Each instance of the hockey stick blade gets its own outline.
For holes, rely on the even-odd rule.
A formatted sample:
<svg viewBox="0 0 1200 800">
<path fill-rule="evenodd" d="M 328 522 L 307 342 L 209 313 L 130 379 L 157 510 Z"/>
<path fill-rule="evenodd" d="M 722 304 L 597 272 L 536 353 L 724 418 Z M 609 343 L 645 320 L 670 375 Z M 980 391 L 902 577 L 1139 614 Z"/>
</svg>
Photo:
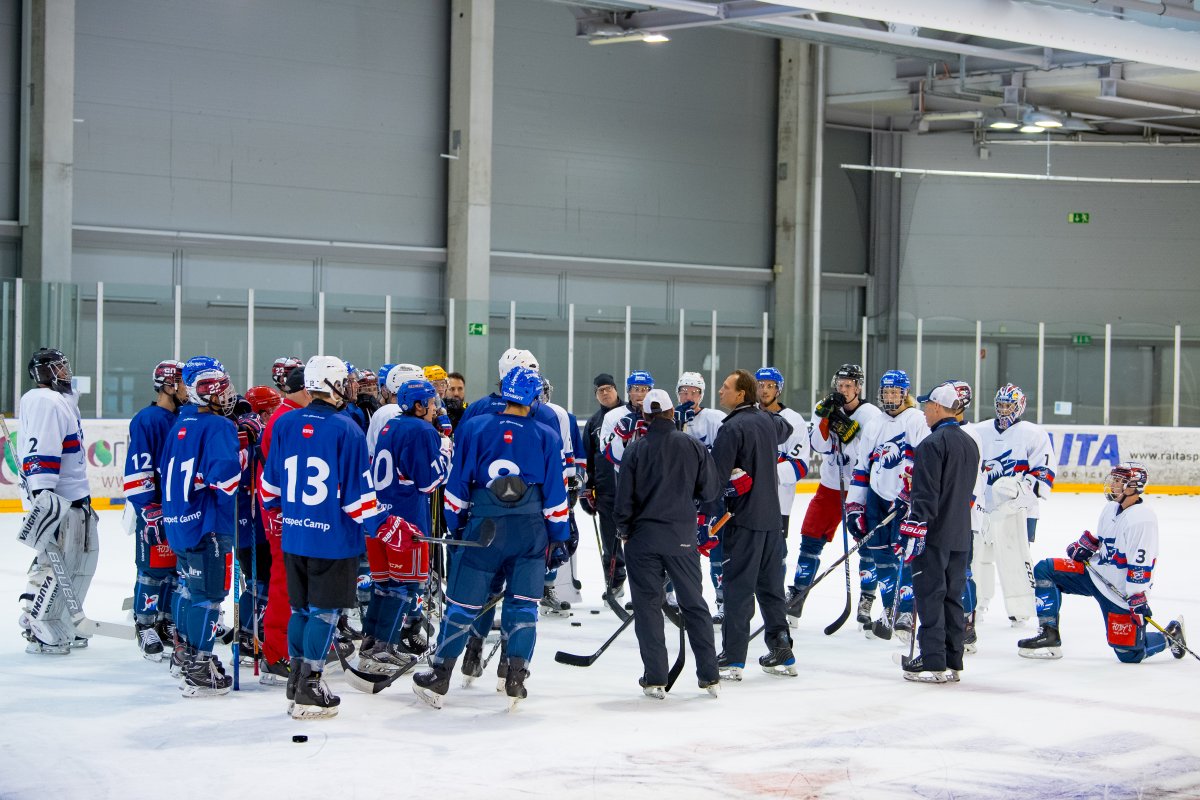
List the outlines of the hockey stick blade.
<svg viewBox="0 0 1200 800">
<path fill-rule="evenodd" d="M 597 651 L 590 655 L 578 655 L 559 650 L 555 655 L 555 662 L 578 667 L 590 667 L 625 630 L 632 624 L 634 619 L 632 614 L 601 646 Z"/>
<path fill-rule="evenodd" d="M 843 626 L 850 616 L 852 609 L 852 603 L 848 596 L 843 610 L 839 617 L 824 628 L 824 635 L 831 636 Z"/>
<path fill-rule="evenodd" d="M 875 620 L 872 624 L 871 629 L 872 635 L 878 638 L 886 641 L 891 639 L 893 635 L 893 629 L 881 620 Z"/>
<path fill-rule="evenodd" d="M 85 617 L 76 624 L 76 629 L 81 636 L 90 637 L 96 635 L 133 641 L 137 639 L 134 626 L 94 620 Z"/>
<path fill-rule="evenodd" d="M 667 682 L 665 686 L 665 691 L 669 693 L 682 672 L 686 662 L 687 641 L 686 638 L 686 629 L 681 627 L 679 631 L 679 648 L 678 655 L 675 662 L 670 669 Z"/>
</svg>

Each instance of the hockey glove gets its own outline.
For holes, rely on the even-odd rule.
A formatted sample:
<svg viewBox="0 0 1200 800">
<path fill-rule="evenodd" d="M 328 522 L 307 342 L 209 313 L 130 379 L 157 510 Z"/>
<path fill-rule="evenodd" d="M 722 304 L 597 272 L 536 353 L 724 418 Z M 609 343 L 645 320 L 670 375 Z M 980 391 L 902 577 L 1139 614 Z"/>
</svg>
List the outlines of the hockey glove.
<svg viewBox="0 0 1200 800">
<path fill-rule="evenodd" d="M 911 506 L 912 472 L 912 465 L 910 463 L 905 465 L 900 474 L 901 482 L 901 487 L 893 508 L 898 505 L 904 509 L 904 513 L 897 516 L 906 516 L 907 509 Z"/>
<path fill-rule="evenodd" d="M 997 506 L 1031 494 L 1031 490 L 1028 484 L 1015 476 L 1002 476 L 992 486 L 993 498 Z"/>
<path fill-rule="evenodd" d="M 747 473 L 739 468 L 734 470 L 731 476 L 729 483 L 724 492 L 724 496 L 728 498 L 738 497 L 746 494 L 751 490 L 753 483 L 753 478 Z"/>
<path fill-rule="evenodd" d="M 165 542 L 164 533 L 162 526 L 162 512 L 161 505 L 157 504 L 149 504 L 143 510 L 143 518 L 146 524 L 144 532 L 145 542 L 152 544 L 161 544 Z"/>
<path fill-rule="evenodd" d="M 626 445 L 636 436 L 644 434 L 647 429 L 646 423 L 640 416 L 636 417 L 631 414 L 620 419 L 614 428 L 613 435 L 618 438 Z"/>
<path fill-rule="evenodd" d="M 553 541 L 548 544 L 545 553 L 545 560 L 547 569 L 556 569 L 569 561 L 570 555 L 567 541 Z"/>
<path fill-rule="evenodd" d="M 280 508 L 271 508 L 265 509 L 262 517 L 263 521 L 264 531 L 267 536 L 278 539 L 282 534 L 282 513 Z"/>
<path fill-rule="evenodd" d="M 436 426 L 444 437 L 450 437 L 453 432 L 453 428 L 449 418 L 444 408 L 439 408 L 436 420 Z"/>
<path fill-rule="evenodd" d="M 927 527 L 926 523 L 907 519 L 900 524 L 899 529 L 901 540 L 893 545 L 893 550 L 898 557 L 902 557 L 905 565 L 924 552 L 926 543 Z"/>
<path fill-rule="evenodd" d="M 588 514 L 593 516 L 597 513 L 595 492 L 594 489 L 587 489 L 581 493 L 579 498 L 582 509 Z"/>
<path fill-rule="evenodd" d="M 421 535 L 420 529 L 397 515 L 389 515 L 377 530 L 376 537 L 390 549 L 402 551 L 412 549 L 416 544 L 412 537 L 416 535 Z"/>
<path fill-rule="evenodd" d="M 674 420 L 676 428 L 681 430 L 697 416 L 697 409 L 692 401 L 688 401 L 675 407 L 674 412 Z"/>
<path fill-rule="evenodd" d="M 239 444 L 240 449 L 246 449 L 256 444 L 261 439 L 264 429 L 261 419 L 256 413 L 246 413 L 237 418 L 237 425 Z"/>
<path fill-rule="evenodd" d="M 1153 615 L 1146 596 L 1145 592 L 1138 592 L 1128 596 L 1128 602 L 1130 613 L 1136 616 L 1147 617 L 1152 617 Z"/>
<path fill-rule="evenodd" d="M 569 556 L 573 556 L 577 550 L 579 542 L 579 530 L 572 517 L 569 522 L 569 536 L 566 543 Z"/>
<path fill-rule="evenodd" d="M 697 551 L 702 555 L 706 557 L 710 557 L 713 550 L 719 543 L 719 538 L 713 535 L 711 531 L 714 520 L 702 513 L 697 515 Z"/>
<path fill-rule="evenodd" d="M 816 405 L 814 412 L 815 416 L 822 418 L 826 418 L 830 417 L 834 410 L 841 407 L 841 398 L 839 394 L 835 393 L 830 393 Z"/>
<path fill-rule="evenodd" d="M 861 429 L 860 423 L 845 416 L 845 414 L 839 408 L 829 420 L 829 429 L 843 445 L 848 444 L 857 436 Z"/>
<path fill-rule="evenodd" d="M 1070 544 L 1066 547 L 1066 552 L 1069 558 L 1081 563 L 1087 563 L 1098 552 L 1100 545 L 1098 538 L 1089 531 L 1085 531 L 1078 541 Z"/>
<path fill-rule="evenodd" d="M 865 507 L 860 503 L 847 503 L 845 507 L 846 522 L 846 526 L 850 534 L 858 541 L 862 540 L 867 534 L 865 516 Z"/>
</svg>

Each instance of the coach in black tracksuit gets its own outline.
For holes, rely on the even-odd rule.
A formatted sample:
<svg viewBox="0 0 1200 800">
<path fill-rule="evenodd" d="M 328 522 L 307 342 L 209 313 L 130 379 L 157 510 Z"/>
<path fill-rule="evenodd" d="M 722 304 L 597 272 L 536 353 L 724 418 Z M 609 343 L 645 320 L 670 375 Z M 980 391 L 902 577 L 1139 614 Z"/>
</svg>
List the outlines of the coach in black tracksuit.
<svg viewBox="0 0 1200 800">
<path fill-rule="evenodd" d="M 921 399 L 931 433 L 917 447 L 914 454 L 910 510 L 900 532 L 908 536 L 924 533 L 924 551 L 912 558 L 914 598 L 919 624 L 920 663 L 905 671 L 918 671 L 916 667 L 932 672 L 963 669 L 965 620 L 961 597 L 964 589 L 972 539 L 971 508 L 980 459 L 979 450 L 973 439 L 960 428 L 955 415 L 959 400 L 953 387 L 943 383 Z"/>
<path fill-rule="evenodd" d="M 734 515 L 720 532 L 726 561 L 723 578 L 725 619 L 722 629 L 723 665 L 744 667 L 756 597 L 765 623 L 766 641 L 772 651 L 792 646 L 785 614 L 784 576 L 787 551 L 777 487 L 778 446 L 792 435 L 792 426 L 781 417 L 756 407 L 757 384 L 752 374 L 740 369 L 728 376 L 718 392 L 722 406 L 730 410 L 718 432 L 711 451 L 720 479 L 730 481 L 725 508 Z M 736 469 L 746 473 L 729 480 Z"/>
<path fill-rule="evenodd" d="M 584 445 L 587 462 L 587 484 L 580 501 L 585 513 L 598 517 L 602 551 L 601 556 L 606 584 L 610 578 L 609 569 L 614 566 L 612 559 L 615 551 L 616 561 L 612 576 L 614 596 L 620 596 L 626 580 L 626 564 L 617 538 L 616 527 L 613 517 L 613 507 L 616 491 L 616 473 L 614 465 L 603 456 L 604 445 L 599 440 L 604 417 L 608 412 L 623 404 L 611 374 L 601 373 L 594 378 L 595 394 L 600 407 L 587 421 L 584 431 Z"/>
<path fill-rule="evenodd" d="M 702 688 L 719 680 L 711 617 L 702 594 L 701 560 L 696 548 L 696 501 L 707 502 L 719 497 L 724 485 L 706 448 L 691 436 L 675 429 L 672 401 L 663 390 L 650 390 L 643 403 L 643 415 L 649 422 L 648 432 L 628 446 L 623 455 L 615 506 L 615 517 L 618 533 L 625 541 L 625 559 L 633 601 L 636 632 L 644 668 L 643 683 L 647 686 L 665 686 L 668 676 L 668 658 L 664 635 L 664 577 L 672 582 L 697 665 L 697 675 Z"/>
</svg>

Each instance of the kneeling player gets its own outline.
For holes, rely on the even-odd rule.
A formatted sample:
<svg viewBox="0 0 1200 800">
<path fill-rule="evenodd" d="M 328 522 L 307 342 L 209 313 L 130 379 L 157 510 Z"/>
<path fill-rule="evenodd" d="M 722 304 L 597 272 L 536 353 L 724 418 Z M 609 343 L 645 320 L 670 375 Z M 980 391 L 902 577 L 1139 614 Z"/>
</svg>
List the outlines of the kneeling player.
<svg viewBox="0 0 1200 800">
<path fill-rule="evenodd" d="M 501 397 L 507 402 L 503 413 L 478 415 L 461 424 L 445 493 L 448 526 L 454 531 L 466 527 L 462 540 L 478 541 L 483 523 L 490 522 L 496 526 L 494 543 L 487 547 L 465 547 L 453 558 L 437 651 L 430 659 L 433 669 L 414 676 L 413 691 L 435 708 L 441 707 L 457 657 L 462 653 L 473 625 L 488 599 L 490 585 L 500 575 L 506 583 L 501 625 L 507 644 L 505 689 L 511 708 L 527 695 L 524 683 L 535 644 L 539 602 L 546 566 L 556 567 L 568 561 L 567 499 L 563 479 L 559 435 L 530 418 L 530 407 L 543 391 L 539 373 L 524 367 L 512 367 L 501 383 Z"/>
<path fill-rule="evenodd" d="M 1108 641 L 1121 662 L 1137 663 L 1169 647 L 1176 658 L 1182 658 L 1186 651 L 1182 618 L 1171 622 L 1165 628 L 1166 634 L 1146 630 L 1145 619 L 1151 616 L 1147 594 L 1150 589 L 1158 552 L 1158 525 L 1156 516 L 1142 497 L 1148 478 L 1146 467 L 1138 462 L 1123 462 L 1112 469 L 1104 485 L 1106 499 L 1110 501 L 1101 512 L 1096 535 L 1086 531 L 1079 540 L 1067 546 L 1067 559 L 1044 559 L 1034 569 L 1040 629 L 1038 635 L 1018 641 L 1019 655 L 1030 658 L 1056 659 L 1061 657 L 1061 640 L 1059 634 L 1059 612 L 1062 593 L 1093 596 L 1105 617 Z"/>
</svg>

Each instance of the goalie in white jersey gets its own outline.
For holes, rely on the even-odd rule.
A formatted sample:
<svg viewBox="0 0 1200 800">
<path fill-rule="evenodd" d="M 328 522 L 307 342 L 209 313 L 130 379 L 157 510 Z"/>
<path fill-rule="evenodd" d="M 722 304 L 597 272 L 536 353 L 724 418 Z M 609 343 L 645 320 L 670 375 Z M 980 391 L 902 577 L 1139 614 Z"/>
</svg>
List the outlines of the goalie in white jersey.
<svg viewBox="0 0 1200 800">
<path fill-rule="evenodd" d="M 1174 658 L 1182 658 L 1187 651 L 1182 617 L 1167 624 L 1163 633 L 1147 630 L 1146 621 L 1152 617 L 1148 598 L 1158 555 L 1158 518 L 1142 496 L 1149 478 L 1143 463 L 1129 461 L 1113 467 L 1103 486 L 1108 501 L 1100 515 L 1096 535 L 1086 530 L 1079 540 L 1067 546 L 1067 558 L 1041 560 L 1034 569 L 1037 588 L 1037 610 L 1040 626 L 1038 635 L 1017 642 L 1019 655 L 1029 658 L 1060 659 L 1059 615 L 1062 593 L 1090 596 L 1096 600 L 1104 617 L 1108 642 L 1121 662 L 1137 663 L 1169 647 Z"/>
<path fill-rule="evenodd" d="M 28 573 L 28 586 L 21 596 L 22 610 L 20 625 L 28 643 L 26 653 L 64 655 L 88 642 L 77 634 L 74 623 L 84 618 L 82 606 L 98 561 L 97 519 L 91 508 L 85 462 L 81 419 L 77 398 L 72 389 L 70 364 L 60 350 L 43 348 L 34 353 L 28 364 L 28 373 L 37 386 L 23 395 L 18 409 L 21 426 L 21 483 L 31 508 L 18 539 L 35 550 L 36 558 Z"/>
</svg>

